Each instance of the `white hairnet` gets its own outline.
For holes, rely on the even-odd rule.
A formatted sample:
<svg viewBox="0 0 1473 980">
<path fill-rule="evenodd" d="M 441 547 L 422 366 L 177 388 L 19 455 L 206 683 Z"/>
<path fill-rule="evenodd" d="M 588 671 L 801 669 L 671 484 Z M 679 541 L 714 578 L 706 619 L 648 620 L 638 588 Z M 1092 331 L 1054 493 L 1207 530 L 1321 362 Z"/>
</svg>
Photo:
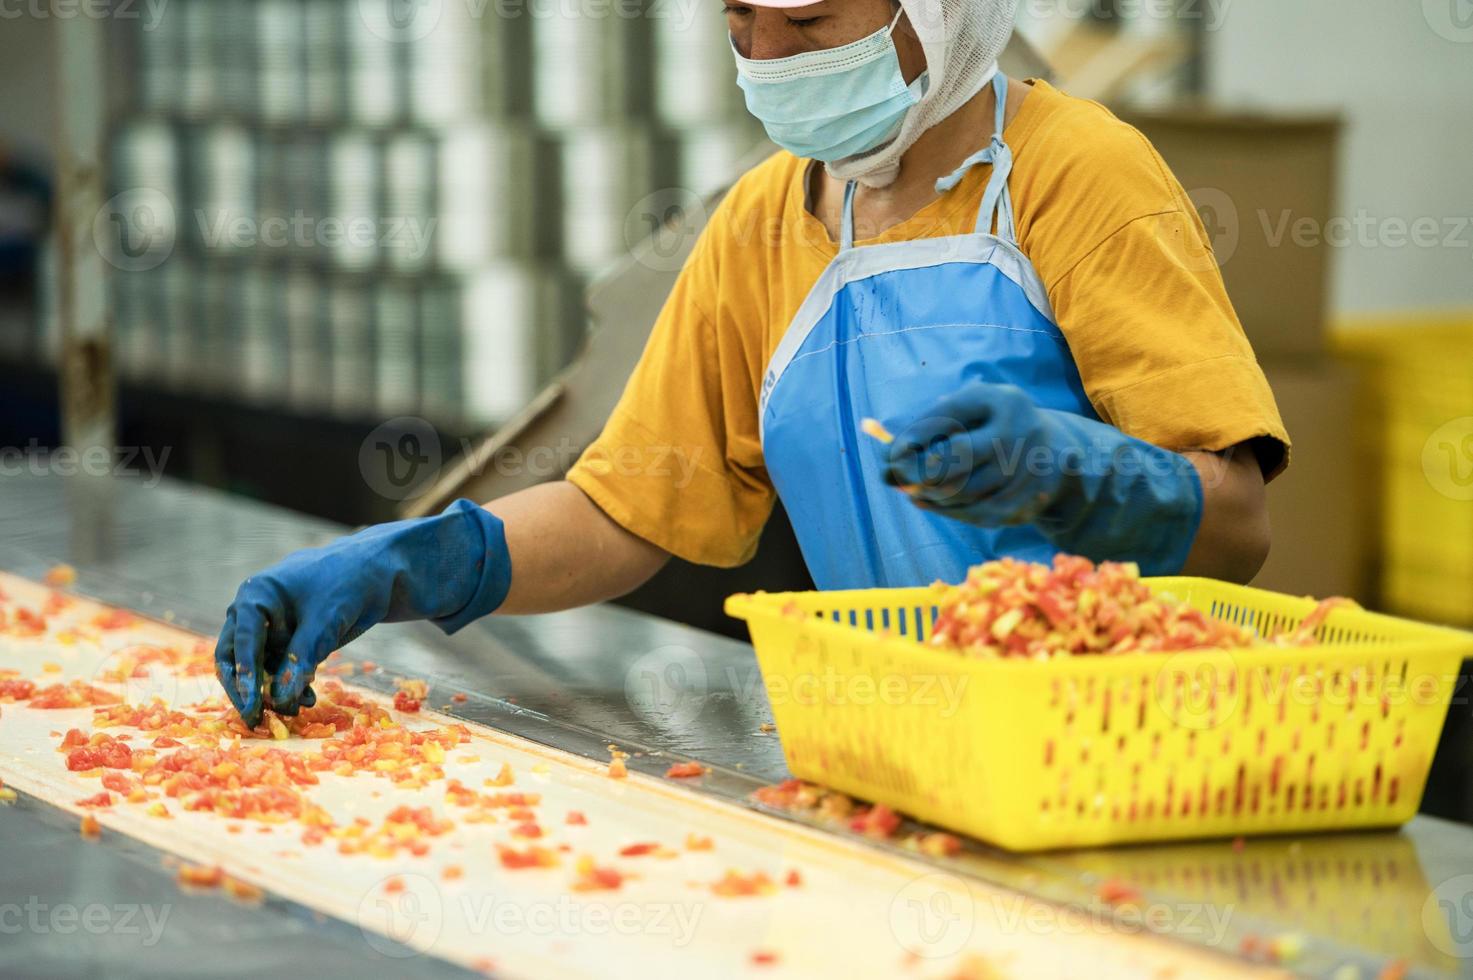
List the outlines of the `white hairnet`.
<svg viewBox="0 0 1473 980">
<path fill-rule="evenodd" d="M 924 132 L 956 111 L 994 77 L 998 60 L 1013 31 L 1016 0 L 898 0 L 923 47 L 930 79 L 923 98 L 906 116 L 900 132 L 891 141 L 867 153 L 828 163 L 828 172 L 838 180 L 857 180 L 869 186 L 883 187 L 893 183 L 899 172 L 901 158 Z M 979 143 L 985 141 L 990 134 L 978 134 Z"/>
</svg>

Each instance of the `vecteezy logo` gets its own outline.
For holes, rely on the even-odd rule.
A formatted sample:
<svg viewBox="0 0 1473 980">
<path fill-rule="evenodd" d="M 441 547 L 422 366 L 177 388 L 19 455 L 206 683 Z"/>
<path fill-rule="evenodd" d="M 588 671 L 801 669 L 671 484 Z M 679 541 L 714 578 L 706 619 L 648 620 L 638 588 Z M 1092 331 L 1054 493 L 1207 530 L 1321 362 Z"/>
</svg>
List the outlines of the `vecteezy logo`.
<svg viewBox="0 0 1473 980">
<path fill-rule="evenodd" d="M 1195 651 L 1176 654 L 1162 666 L 1155 680 L 1154 693 L 1157 707 L 1176 727 L 1191 731 L 1207 731 L 1221 726 L 1236 712 L 1242 692 L 1238 676 L 1238 666 L 1231 654 L 1224 651 Z"/>
<path fill-rule="evenodd" d="M 383 955 L 396 958 L 406 958 L 422 954 L 430 950 L 438 938 L 443 926 L 443 903 L 438 889 L 433 881 L 419 874 L 405 873 L 385 878 L 365 893 L 358 910 L 358 923 L 363 936 L 372 948 Z"/>
<path fill-rule="evenodd" d="M 665 727 L 681 727 L 694 720 L 704 707 L 708 690 L 708 676 L 704 661 L 694 650 L 677 644 L 654 649 L 637 660 L 626 671 L 625 688 L 626 700 L 632 710 L 644 720 Z"/>
<path fill-rule="evenodd" d="M 383 41 L 409 43 L 421 40 L 430 34 L 439 24 L 443 11 L 443 0 L 357 0 L 360 20 L 371 34 Z"/>
<path fill-rule="evenodd" d="M 637 202 L 626 216 L 623 233 L 626 246 L 642 266 L 661 272 L 674 272 L 681 268 L 692 243 L 697 237 L 706 220 L 705 206 L 699 195 L 686 188 L 667 188 L 653 192 Z"/>
<path fill-rule="evenodd" d="M 440 441 L 434 427 L 422 418 L 407 416 L 392 419 L 375 428 L 364 440 L 360 447 L 359 458 L 360 473 L 371 490 L 387 499 L 401 501 L 417 496 L 438 476 L 442 459 Z"/>
<path fill-rule="evenodd" d="M 1188 199 L 1198 215 L 1207 233 L 1211 247 L 1196 247 L 1195 242 L 1187 241 L 1170 250 L 1168 254 L 1177 255 L 1185 253 L 1184 265 L 1191 271 L 1200 271 L 1225 266 L 1230 262 L 1239 247 L 1241 236 L 1240 216 L 1236 205 L 1231 196 L 1219 188 L 1196 188 L 1188 192 Z M 1169 223 L 1156 227 L 1168 229 L 1172 227 Z"/>
<path fill-rule="evenodd" d="M 1450 499 L 1464 502 L 1473 501 L 1473 416 L 1451 420 L 1433 432 L 1423 447 L 1422 464 L 1424 475 L 1435 491 Z"/>
<path fill-rule="evenodd" d="M 1434 32 L 1444 39 L 1458 43 L 1473 43 L 1473 0 L 1423 0 L 1423 11 L 1425 19 Z"/>
<path fill-rule="evenodd" d="M 1428 896 L 1423 905 L 1421 917 L 1424 932 L 1433 946 L 1445 954 L 1464 959 L 1473 958 L 1473 873 L 1453 877 L 1437 886 Z"/>
<path fill-rule="evenodd" d="M 176 213 L 172 201 L 162 192 L 152 188 L 134 188 L 119 193 L 105 203 L 94 218 L 93 227 L 94 244 L 104 259 L 120 271 L 129 272 L 146 271 L 156 267 L 166 260 L 173 251 L 175 241 Z"/>
<path fill-rule="evenodd" d="M 889 918 L 892 934 L 903 949 L 914 956 L 926 958 L 945 958 L 957 954 L 971 938 L 975 925 L 975 910 L 969 898 L 967 886 L 957 876 L 936 872 L 911 881 L 896 894 L 891 903 Z"/>
</svg>

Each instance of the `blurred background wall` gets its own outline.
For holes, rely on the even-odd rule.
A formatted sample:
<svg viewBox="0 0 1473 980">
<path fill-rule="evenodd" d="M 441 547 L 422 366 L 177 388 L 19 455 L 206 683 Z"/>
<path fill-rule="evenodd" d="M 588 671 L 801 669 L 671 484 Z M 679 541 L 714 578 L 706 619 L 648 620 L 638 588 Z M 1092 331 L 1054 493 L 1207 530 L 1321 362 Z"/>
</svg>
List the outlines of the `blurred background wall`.
<svg viewBox="0 0 1473 980">
<path fill-rule="evenodd" d="M 1345 124 L 1340 162 L 1339 212 L 1351 218 L 1362 212 L 1378 220 L 1467 219 L 1473 216 L 1473 189 L 1468 162 L 1473 161 L 1473 10 L 1459 0 L 1347 4 L 1333 0 L 1296 0 L 1292 3 L 1238 0 L 1208 38 L 1205 91 L 1214 101 L 1289 110 L 1322 109 L 1339 113 Z M 1456 247 L 1423 247 L 1389 244 L 1385 238 L 1367 245 L 1359 236 L 1336 254 L 1332 267 L 1332 309 L 1341 314 L 1468 307 L 1473 298 L 1473 234 L 1463 227 Z"/>
</svg>

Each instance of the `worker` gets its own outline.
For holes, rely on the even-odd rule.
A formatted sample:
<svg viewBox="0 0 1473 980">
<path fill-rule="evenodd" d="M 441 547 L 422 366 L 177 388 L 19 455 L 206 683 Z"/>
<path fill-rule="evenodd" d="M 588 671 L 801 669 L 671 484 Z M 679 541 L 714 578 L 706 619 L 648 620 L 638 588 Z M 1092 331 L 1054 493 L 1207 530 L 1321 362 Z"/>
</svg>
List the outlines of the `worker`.
<svg viewBox="0 0 1473 980">
<path fill-rule="evenodd" d="M 254 724 L 267 704 L 286 715 L 313 701 L 312 674 L 322 659 L 378 622 L 425 618 L 451 632 L 488 613 L 536 614 L 614 598 L 643 584 L 672 557 L 731 567 L 749 559 L 777 497 L 783 501 L 814 580 L 821 589 L 913 586 L 961 579 L 969 566 L 1003 556 L 1043 561 L 1060 552 L 1138 563 L 1146 574 L 1184 573 L 1248 581 L 1269 549 L 1264 486 L 1287 462 L 1288 440 L 1268 385 L 1230 305 L 1201 220 L 1148 140 L 1095 103 L 1072 98 L 1044 82 L 1007 78 L 996 65 L 1013 27 L 1008 0 L 743 0 L 724 7 L 739 86 L 780 151 L 742 177 L 716 209 L 667 300 L 643 356 L 602 434 L 565 477 L 480 506 L 462 499 L 437 516 L 377 526 L 287 559 L 242 584 L 218 642 L 217 671 L 243 717 Z M 864 434 L 868 418 L 895 434 L 888 443 Z"/>
</svg>

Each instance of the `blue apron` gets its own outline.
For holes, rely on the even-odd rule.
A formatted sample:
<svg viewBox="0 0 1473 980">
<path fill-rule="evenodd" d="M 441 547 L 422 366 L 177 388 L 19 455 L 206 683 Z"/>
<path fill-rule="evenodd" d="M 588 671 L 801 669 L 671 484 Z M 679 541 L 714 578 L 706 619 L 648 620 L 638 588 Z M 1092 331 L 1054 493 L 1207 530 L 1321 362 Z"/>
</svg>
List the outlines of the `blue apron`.
<svg viewBox="0 0 1473 980">
<path fill-rule="evenodd" d="M 887 448 L 860 432 L 864 418 L 909 422 L 920 419 L 939 398 L 973 380 L 1017 385 L 1040 406 L 1097 419 L 1039 276 L 1017 246 L 1008 182 L 1013 160 L 1003 136 L 1008 79 L 999 72 L 994 81 L 997 105 L 996 132 L 989 145 L 938 187 L 947 191 L 976 163 L 994 166 L 973 234 L 855 248 L 853 241 L 854 182 L 845 187 L 839 252 L 804 301 L 767 366 L 759 402 L 762 446 L 768 472 L 792 522 L 809 570 L 821 590 L 917 586 L 937 581 L 960 582 L 971 565 L 1004 556 L 1048 562 L 1058 550 L 1032 525 L 982 529 L 919 509 L 901 492 L 882 481 Z"/>
</svg>

